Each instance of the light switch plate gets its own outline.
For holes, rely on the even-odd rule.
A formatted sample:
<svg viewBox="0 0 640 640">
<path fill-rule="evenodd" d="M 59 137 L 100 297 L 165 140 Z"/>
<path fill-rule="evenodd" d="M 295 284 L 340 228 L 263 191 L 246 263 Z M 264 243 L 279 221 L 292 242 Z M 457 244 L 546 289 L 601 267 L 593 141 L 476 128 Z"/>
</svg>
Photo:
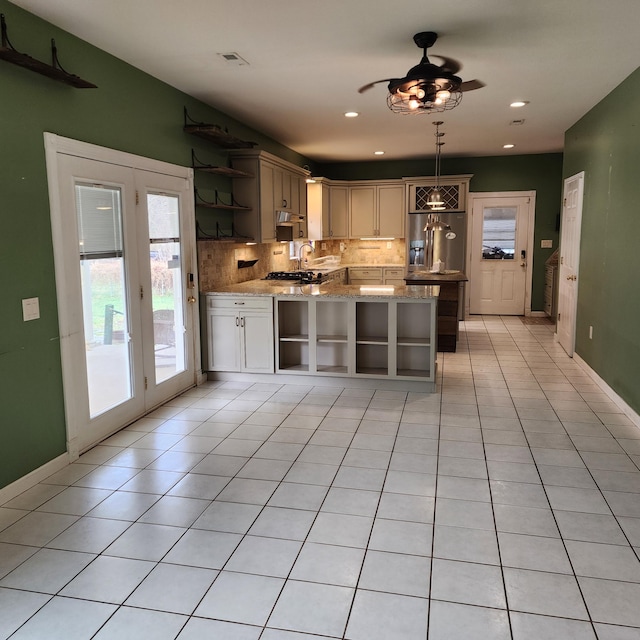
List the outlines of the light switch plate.
<svg viewBox="0 0 640 640">
<path fill-rule="evenodd" d="M 552 248 L 553 246 L 553 240 L 541 240 L 541 248 Z"/>
<path fill-rule="evenodd" d="M 39 297 L 24 299 L 22 300 L 23 316 L 23 321 L 28 321 L 38 319 L 40 318 L 39 303 Z"/>
</svg>

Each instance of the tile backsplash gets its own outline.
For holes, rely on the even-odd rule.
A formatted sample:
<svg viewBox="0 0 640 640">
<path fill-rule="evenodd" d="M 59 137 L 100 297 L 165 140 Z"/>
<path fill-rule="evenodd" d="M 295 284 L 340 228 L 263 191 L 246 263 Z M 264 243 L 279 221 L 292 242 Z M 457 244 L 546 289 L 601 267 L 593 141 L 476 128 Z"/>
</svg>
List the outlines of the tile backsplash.
<svg viewBox="0 0 640 640">
<path fill-rule="evenodd" d="M 208 291 L 240 282 L 261 278 L 271 271 L 285 271 L 293 269 L 297 266 L 289 257 L 290 243 L 276 243 L 247 245 L 208 240 L 198 240 L 199 291 Z M 315 251 L 307 257 L 311 259 L 332 255 L 341 256 L 341 265 L 405 264 L 405 241 L 396 239 L 389 241 L 341 240 L 323 240 L 314 242 Z M 238 269 L 239 260 L 258 260 L 254 266 Z M 295 255 L 297 256 L 300 242 L 295 242 Z M 340 244 L 344 244 L 344 252 L 340 251 Z"/>
</svg>

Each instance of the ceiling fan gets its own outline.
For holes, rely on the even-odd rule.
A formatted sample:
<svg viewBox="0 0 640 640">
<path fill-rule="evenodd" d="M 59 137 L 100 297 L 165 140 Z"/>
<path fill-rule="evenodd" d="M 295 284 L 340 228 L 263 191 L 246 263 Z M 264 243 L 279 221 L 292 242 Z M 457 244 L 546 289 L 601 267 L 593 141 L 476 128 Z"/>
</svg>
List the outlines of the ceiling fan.
<svg viewBox="0 0 640 640">
<path fill-rule="evenodd" d="M 434 45 L 438 37 L 435 32 L 421 32 L 414 35 L 413 40 L 418 47 L 423 49 L 423 56 L 419 64 L 411 68 L 404 77 L 382 79 L 366 84 L 358 89 L 360 94 L 380 83 L 388 82 L 388 91 L 387 104 L 392 111 L 402 113 L 435 113 L 452 109 L 459 104 L 462 98 L 462 93 L 484 87 L 484 83 L 478 80 L 463 81 L 457 74 L 462 67 L 461 63 L 451 58 L 440 56 L 434 56 L 443 61 L 442 65 L 434 65 L 427 56 L 427 49 Z"/>
</svg>

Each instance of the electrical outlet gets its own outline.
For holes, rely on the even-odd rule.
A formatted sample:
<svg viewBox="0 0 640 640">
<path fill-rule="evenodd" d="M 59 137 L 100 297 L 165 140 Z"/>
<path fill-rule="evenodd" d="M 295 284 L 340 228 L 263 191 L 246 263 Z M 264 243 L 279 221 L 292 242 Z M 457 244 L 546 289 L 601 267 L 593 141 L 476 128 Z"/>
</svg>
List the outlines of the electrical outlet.
<svg viewBox="0 0 640 640">
<path fill-rule="evenodd" d="M 326 242 L 322 242 L 321 244 L 321 248 L 322 250 L 326 250 L 327 249 L 327 245 Z"/>
<path fill-rule="evenodd" d="M 386 244 L 386 248 L 388 249 L 392 249 L 392 242 L 388 241 Z"/>
<path fill-rule="evenodd" d="M 593 326 L 590 325 L 589 328 L 589 339 L 593 339 Z"/>
</svg>

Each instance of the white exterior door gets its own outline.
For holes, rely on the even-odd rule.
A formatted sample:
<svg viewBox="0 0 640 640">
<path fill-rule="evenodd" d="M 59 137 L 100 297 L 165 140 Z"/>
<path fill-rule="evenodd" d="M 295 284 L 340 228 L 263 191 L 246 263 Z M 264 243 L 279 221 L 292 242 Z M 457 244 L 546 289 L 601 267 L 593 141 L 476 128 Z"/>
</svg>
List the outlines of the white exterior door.
<svg viewBox="0 0 640 640">
<path fill-rule="evenodd" d="M 561 232 L 559 270 L 558 303 L 556 334 L 559 342 L 569 356 L 573 355 L 575 344 L 575 333 L 576 325 L 578 276 L 584 179 L 584 171 L 565 180 L 564 184 Z"/>
<path fill-rule="evenodd" d="M 155 162 L 46 134 L 47 162 L 50 195 L 67 430 L 68 450 L 72 458 L 195 383 L 199 338 L 195 281 L 195 236 L 192 207 L 191 170 Z M 137 169 L 136 163 L 155 170 Z"/>
<path fill-rule="evenodd" d="M 523 315 L 530 310 L 530 291 L 531 273 L 529 257 L 533 248 L 533 235 L 534 194 L 505 194 L 475 195 L 471 197 L 471 237 L 469 263 L 470 314 Z"/>
</svg>

